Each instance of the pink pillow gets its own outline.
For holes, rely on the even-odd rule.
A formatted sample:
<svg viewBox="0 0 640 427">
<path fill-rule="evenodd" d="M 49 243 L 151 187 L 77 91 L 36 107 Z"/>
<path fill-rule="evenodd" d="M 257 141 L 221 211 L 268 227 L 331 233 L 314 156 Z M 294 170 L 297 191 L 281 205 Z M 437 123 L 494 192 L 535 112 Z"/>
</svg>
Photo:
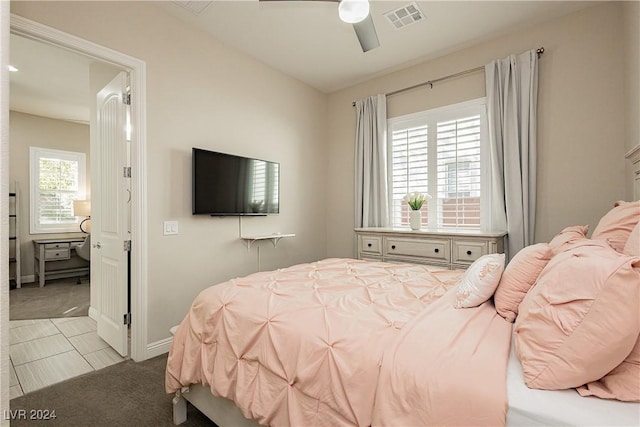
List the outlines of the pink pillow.
<svg viewBox="0 0 640 427">
<path fill-rule="evenodd" d="M 639 337 L 631 353 L 622 363 L 600 380 L 587 384 L 577 389 L 578 393 L 583 396 L 588 396 L 593 395 L 601 398 L 614 399 L 625 401 L 640 402 L 640 337 Z"/>
<path fill-rule="evenodd" d="M 482 256 L 471 264 L 457 285 L 455 308 L 468 308 L 478 306 L 490 299 L 494 293 L 504 270 L 505 258 L 505 254 L 488 254 Z"/>
<path fill-rule="evenodd" d="M 589 229 L 588 225 L 584 226 L 571 226 L 565 228 L 559 233 L 549 242 L 549 246 L 552 252 L 553 257 L 554 256 L 563 251 L 572 243 L 585 239 Z"/>
<path fill-rule="evenodd" d="M 624 248 L 623 251 L 624 254 L 634 256 L 640 256 L 640 221 L 634 228 L 629 236 Z"/>
<path fill-rule="evenodd" d="M 547 389 L 562 389 L 578 387 L 601 378 L 622 362 L 631 351 L 640 333 L 638 314 L 640 307 L 640 271 L 633 267 L 640 259 L 619 254 L 604 241 L 584 240 L 552 258 L 541 274 L 535 286 L 528 292 L 519 308 L 519 314 L 515 323 L 515 347 L 523 368 L 525 382 L 530 388 Z"/>
<path fill-rule="evenodd" d="M 506 267 L 494 296 L 495 307 L 498 313 L 509 322 L 513 322 L 517 316 L 518 312 L 518 307 L 527 293 L 534 285 L 538 277 L 551 258 L 551 250 L 548 244 L 544 243 L 540 243 L 523 248 L 518 252 Z"/>
<path fill-rule="evenodd" d="M 640 201 L 630 202 L 619 201 L 614 204 L 614 208 L 602 217 L 595 229 L 592 235 L 592 239 L 607 239 L 612 247 L 618 252 L 622 252 L 631 232 L 640 220 Z"/>
</svg>

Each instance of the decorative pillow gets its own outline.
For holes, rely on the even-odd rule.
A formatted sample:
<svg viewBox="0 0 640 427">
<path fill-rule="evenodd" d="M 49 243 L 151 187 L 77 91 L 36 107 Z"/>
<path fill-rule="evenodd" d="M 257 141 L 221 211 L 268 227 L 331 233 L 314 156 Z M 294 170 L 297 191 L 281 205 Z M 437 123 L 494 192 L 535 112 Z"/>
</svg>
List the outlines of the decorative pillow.
<svg viewBox="0 0 640 427">
<path fill-rule="evenodd" d="M 599 380 L 585 385 L 577 389 L 578 393 L 583 396 L 588 396 L 593 395 L 601 398 L 614 399 L 625 401 L 640 402 L 640 337 L 639 337 L 630 355 L 619 365 L 615 369 Z"/>
<path fill-rule="evenodd" d="M 465 308 L 476 307 L 488 300 L 494 293 L 504 270 L 505 258 L 505 254 L 488 254 L 479 258 L 471 264 L 457 285 L 455 308 Z"/>
<path fill-rule="evenodd" d="M 634 256 L 640 256 L 640 221 L 634 228 L 631 233 L 624 247 L 623 252 L 624 254 Z"/>
<path fill-rule="evenodd" d="M 588 225 L 584 226 L 571 226 L 564 229 L 559 233 L 549 242 L 549 246 L 552 252 L 553 257 L 567 248 L 570 244 L 586 238 L 586 234 L 588 233 L 589 227 Z"/>
<path fill-rule="evenodd" d="M 519 251 L 507 265 L 501 278 L 497 289 L 494 296 L 495 307 L 498 313 L 509 322 L 513 322 L 517 316 L 518 312 L 518 307 L 527 293 L 534 285 L 538 277 L 551 258 L 551 250 L 548 244 L 544 243 L 540 243 L 526 247 Z"/>
<path fill-rule="evenodd" d="M 622 362 L 631 351 L 640 332 L 638 313 L 640 309 L 640 271 L 633 267 L 640 267 L 640 259 L 619 254 L 604 241 L 584 240 L 552 258 L 541 274 L 536 284 L 525 297 L 519 308 L 519 314 L 515 323 L 515 348 L 522 364 L 526 384 L 531 388 L 544 389 L 562 389 L 578 387 L 601 378 Z"/>
<path fill-rule="evenodd" d="M 618 252 L 622 252 L 633 228 L 637 225 L 640 220 L 640 201 L 630 202 L 619 201 L 614 204 L 614 208 L 604 215 L 594 230 L 592 235 L 592 239 L 607 239 L 613 248 Z"/>
</svg>

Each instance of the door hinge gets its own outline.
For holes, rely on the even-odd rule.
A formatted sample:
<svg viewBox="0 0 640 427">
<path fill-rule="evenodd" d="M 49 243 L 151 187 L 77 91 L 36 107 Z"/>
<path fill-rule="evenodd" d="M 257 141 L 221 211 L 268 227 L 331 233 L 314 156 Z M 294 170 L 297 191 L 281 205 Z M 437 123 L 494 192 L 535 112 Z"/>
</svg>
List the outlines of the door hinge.
<svg viewBox="0 0 640 427">
<path fill-rule="evenodd" d="M 123 248 L 124 246 L 124 251 L 128 252 L 131 251 L 131 240 L 125 240 L 124 243 Z"/>
<path fill-rule="evenodd" d="M 123 177 L 126 178 L 131 178 L 131 168 L 130 166 L 128 167 L 124 167 L 123 170 Z"/>
<path fill-rule="evenodd" d="M 131 323 L 131 312 L 124 314 L 124 325 L 130 325 Z"/>
<path fill-rule="evenodd" d="M 131 105 L 131 94 L 129 93 L 123 93 L 122 96 L 122 100 L 125 105 Z"/>
</svg>

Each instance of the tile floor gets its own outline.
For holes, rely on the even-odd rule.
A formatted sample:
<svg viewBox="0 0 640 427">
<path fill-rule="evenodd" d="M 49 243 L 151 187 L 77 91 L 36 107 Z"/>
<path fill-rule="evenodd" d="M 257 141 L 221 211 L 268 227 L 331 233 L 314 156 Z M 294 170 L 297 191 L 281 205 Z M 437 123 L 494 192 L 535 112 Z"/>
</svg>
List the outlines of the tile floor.
<svg viewBox="0 0 640 427">
<path fill-rule="evenodd" d="M 24 320 L 10 321 L 10 395 L 11 399 L 67 379 L 123 361 L 124 359 L 96 334 L 96 321 L 88 317 L 70 317 L 68 318 Z"/>
</svg>

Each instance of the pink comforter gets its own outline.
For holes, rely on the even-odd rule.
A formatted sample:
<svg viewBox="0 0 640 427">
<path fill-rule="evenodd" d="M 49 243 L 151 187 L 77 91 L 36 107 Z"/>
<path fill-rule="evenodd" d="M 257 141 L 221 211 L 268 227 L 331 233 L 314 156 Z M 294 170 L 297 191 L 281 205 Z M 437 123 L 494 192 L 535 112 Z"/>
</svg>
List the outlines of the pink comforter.
<svg viewBox="0 0 640 427">
<path fill-rule="evenodd" d="M 441 298 L 460 276 L 460 272 L 407 264 L 392 264 L 340 259 L 329 259 L 315 263 L 299 265 L 271 272 L 258 273 L 208 288 L 197 297 L 175 335 L 167 363 L 166 389 L 169 394 L 188 384 L 201 383 L 208 384 L 213 394 L 233 400 L 245 416 L 267 425 L 371 425 L 381 366 L 388 357 L 385 353 L 390 349 L 399 350 L 398 340 L 409 335 L 403 332 L 409 325 L 411 331 L 420 331 L 414 325 L 432 302 Z M 391 418 L 396 407 L 404 411 L 404 401 L 384 409 Z M 459 325 L 441 324 L 434 329 L 456 329 Z M 509 333 L 504 344 L 508 352 Z M 506 356 L 501 370 L 506 370 Z M 505 387 L 503 371 L 501 387 Z"/>
</svg>

